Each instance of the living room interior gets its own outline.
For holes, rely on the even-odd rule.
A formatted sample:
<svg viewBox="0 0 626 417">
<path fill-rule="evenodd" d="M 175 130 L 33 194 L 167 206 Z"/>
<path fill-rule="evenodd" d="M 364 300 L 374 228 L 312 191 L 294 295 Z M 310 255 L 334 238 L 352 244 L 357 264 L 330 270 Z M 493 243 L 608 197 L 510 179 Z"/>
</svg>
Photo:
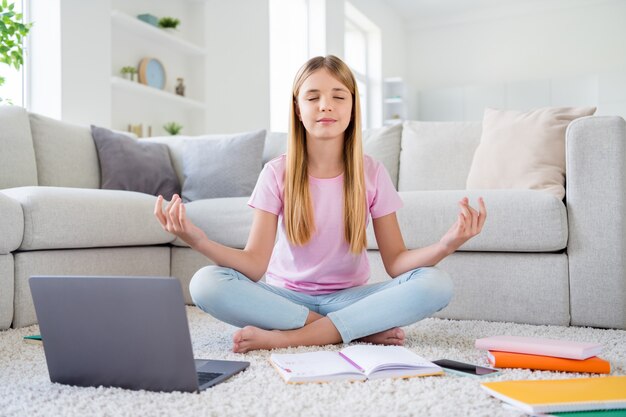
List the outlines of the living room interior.
<svg viewBox="0 0 626 417">
<path fill-rule="evenodd" d="M 412 416 L 514 416 L 531 414 L 490 395 L 480 383 L 626 376 L 626 88 L 626 3 L 622 0 L 439 0 L 91 0 L 6 0 L 32 24 L 23 39 L 23 65 L 0 67 L 0 231 L 0 415 L 89 415 Z M 157 194 L 140 187 L 137 182 L 166 176 L 177 185 L 190 219 L 217 243 L 244 249 L 252 222 L 252 210 L 247 203 L 263 165 L 286 152 L 290 96 L 295 73 L 308 58 L 333 54 L 348 63 L 357 81 L 361 102 L 364 152 L 383 164 L 405 205 L 397 215 L 407 249 L 423 248 L 441 237 L 456 217 L 458 199 L 484 197 L 490 213 L 483 232 L 438 264 L 454 281 L 453 301 L 436 315 L 404 328 L 407 349 L 430 361 L 448 359 L 497 368 L 475 341 L 492 336 L 533 337 L 602 345 L 598 359 L 610 364 L 610 374 L 503 365 L 495 375 L 476 378 L 448 374 L 415 378 L 288 385 L 270 363 L 270 355 L 341 350 L 342 344 L 233 353 L 232 336 L 237 329 L 195 308 L 188 287 L 193 273 L 213 262 L 161 228 L 153 213 Z M 251 362 L 246 370 L 200 393 L 134 391 L 116 387 L 82 387 L 51 383 L 43 347 L 23 339 L 40 333 L 28 278 L 42 275 L 173 277 L 180 281 L 195 358 Z M 547 164 L 560 165 L 555 186 L 520 186 L 513 167 L 537 168 Z M 370 223 L 367 233 L 370 282 L 389 281 Z M 121 155 L 110 150 L 105 142 L 121 138 L 132 140 Z M 166 149 L 166 161 L 141 157 L 149 146 Z"/>
</svg>

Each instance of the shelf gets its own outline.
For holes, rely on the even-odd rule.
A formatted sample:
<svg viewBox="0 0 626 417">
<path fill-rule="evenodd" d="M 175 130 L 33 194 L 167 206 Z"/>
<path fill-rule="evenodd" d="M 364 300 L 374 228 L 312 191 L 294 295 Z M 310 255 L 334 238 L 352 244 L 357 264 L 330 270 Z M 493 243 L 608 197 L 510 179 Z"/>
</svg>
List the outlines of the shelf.
<svg viewBox="0 0 626 417">
<path fill-rule="evenodd" d="M 175 48 L 189 55 L 202 56 L 206 56 L 206 50 L 190 42 L 167 33 L 163 30 L 153 26 L 123 12 L 117 10 L 113 10 L 111 16 L 114 26 L 124 28 L 150 41 L 167 44 L 171 47 Z"/>
<path fill-rule="evenodd" d="M 401 98 L 387 98 L 383 100 L 385 101 L 383 102 L 388 103 L 403 103 L 403 99 Z"/>
<path fill-rule="evenodd" d="M 392 77 L 388 78 L 385 78 L 384 81 L 386 83 L 402 83 L 403 81 L 404 80 L 400 77 Z"/>
<path fill-rule="evenodd" d="M 185 97 L 177 95 L 152 87 L 136 82 L 127 80 L 119 77 L 113 76 L 111 79 L 112 86 L 120 90 L 158 97 L 169 100 L 188 107 L 202 110 L 206 109 L 205 103 Z"/>
<path fill-rule="evenodd" d="M 404 121 L 401 119 L 397 119 L 397 118 L 395 119 L 387 119 L 383 121 L 383 125 L 385 126 L 389 126 L 399 124 L 400 124 Z"/>
</svg>

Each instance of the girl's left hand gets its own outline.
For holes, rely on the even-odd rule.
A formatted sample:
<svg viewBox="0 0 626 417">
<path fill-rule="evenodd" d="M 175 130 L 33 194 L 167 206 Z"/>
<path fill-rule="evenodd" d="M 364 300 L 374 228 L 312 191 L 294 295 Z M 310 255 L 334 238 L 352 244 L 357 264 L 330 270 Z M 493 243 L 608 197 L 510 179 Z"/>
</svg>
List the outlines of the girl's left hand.
<svg viewBox="0 0 626 417">
<path fill-rule="evenodd" d="M 480 233 L 485 222 L 487 214 L 483 198 L 479 196 L 479 211 L 473 208 L 469 204 L 469 199 L 465 197 L 459 201 L 460 211 L 457 220 L 441 239 L 440 242 L 449 254 L 454 252 L 468 240 Z"/>
</svg>

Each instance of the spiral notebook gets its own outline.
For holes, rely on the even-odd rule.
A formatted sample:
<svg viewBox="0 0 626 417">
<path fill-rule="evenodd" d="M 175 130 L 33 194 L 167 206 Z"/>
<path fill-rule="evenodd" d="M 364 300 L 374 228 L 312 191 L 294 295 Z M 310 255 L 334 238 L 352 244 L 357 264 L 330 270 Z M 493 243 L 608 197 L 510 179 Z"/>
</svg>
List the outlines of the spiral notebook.
<svg viewBox="0 0 626 417">
<path fill-rule="evenodd" d="M 600 410 L 621 409 L 626 408 L 626 376 L 608 376 L 606 377 L 586 378 L 551 380 L 524 380 L 481 383 L 481 385 L 489 394 L 530 414 L 571 411 Z"/>
</svg>

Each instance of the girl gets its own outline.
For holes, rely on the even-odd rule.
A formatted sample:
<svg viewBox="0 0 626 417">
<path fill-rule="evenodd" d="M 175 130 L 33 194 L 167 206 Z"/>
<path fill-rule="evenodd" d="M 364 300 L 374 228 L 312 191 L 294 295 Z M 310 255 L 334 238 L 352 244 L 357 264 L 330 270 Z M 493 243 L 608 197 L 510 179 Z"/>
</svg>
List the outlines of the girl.
<svg viewBox="0 0 626 417">
<path fill-rule="evenodd" d="M 346 343 L 357 340 L 371 343 L 403 345 L 405 335 L 400 327 L 414 323 L 444 308 L 452 298 L 452 282 L 445 272 L 432 267 L 482 230 L 486 217 L 484 201 L 479 199 L 479 211 L 469 206 L 467 198 L 462 199 L 457 220 L 439 242 L 425 248 L 409 250 L 405 247 L 395 213 L 403 205 L 383 165 L 362 153 L 360 102 L 355 78 L 346 64 L 335 56 L 311 58 L 299 71 L 294 82 L 287 153 L 267 163 L 263 169 L 248 204 L 254 209 L 254 219 L 245 250 L 229 248 L 212 241 L 186 217 L 186 212 L 179 196 L 175 195 L 163 211 L 161 195 L 156 199 L 155 214 L 164 229 L 180 238 L 216 264 L 199 269 L 190 282 L 190 293 L 195 304 L 204 311 L 221 320 L 241 328 L 233 335 L 233 352 L 286 347 Z M 366 286 L 370 271 L 366 250 L 366 227 L 371 215 L 376 239 L 386 272 L 395 279 Z M 259 281 L 265 273 L 267 283 Z"/>
</svg>

